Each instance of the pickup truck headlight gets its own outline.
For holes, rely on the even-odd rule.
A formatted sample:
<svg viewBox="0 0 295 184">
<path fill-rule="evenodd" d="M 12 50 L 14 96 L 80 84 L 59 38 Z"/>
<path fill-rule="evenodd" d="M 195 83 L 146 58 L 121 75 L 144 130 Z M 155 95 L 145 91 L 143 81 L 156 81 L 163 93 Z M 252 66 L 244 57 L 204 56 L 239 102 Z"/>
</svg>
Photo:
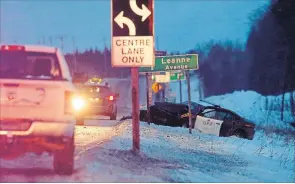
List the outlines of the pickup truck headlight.
<svg viewBox="0 0 295 184">
<path fill-rule="evenodd" d="M 72 101 L 72 105 L 74 110 L 78 111 L 85 107 L 86 103 L 84 99 L 82 97 L 76 96 L 74 97 L 73 97 Z"/>
</svg>

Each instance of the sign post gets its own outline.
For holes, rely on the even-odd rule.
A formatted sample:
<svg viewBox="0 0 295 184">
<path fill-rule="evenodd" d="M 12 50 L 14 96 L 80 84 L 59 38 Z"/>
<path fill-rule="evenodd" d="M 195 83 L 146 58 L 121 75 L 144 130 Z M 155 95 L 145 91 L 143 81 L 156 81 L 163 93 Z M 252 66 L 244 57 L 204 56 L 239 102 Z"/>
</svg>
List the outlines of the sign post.
<svg viewBox="0 0 295 184">
<path fill-rule="evenodd" d="M 182 100 L 182 82 L 183 81 L 179 80 L 179 84 L 180 96 L 180 103 L 184 102 Z"/>
<path fill-rule="evenodd" d="M 140 149 L 139 118 L 139 80 L 138 67 L 154 67 L 154 0 L 111 0 L 111 28 L 112 33 L 111 52 L 111 62 L 113 67 L 131 67 L 132 89 L 132 110 L 133 144 L 133 150 L 138 153 Z"/>
<path fill-rule="evenodd" d="M 191 107 L 191 96 L 190 81 L 190 76 L 189 71 L 186 71 L 187 80 L 188 92 L 188 103 L 189 119 L 189 132 L 191 135 L 192 131 L 192 122 Z"/>
<path fill-rule="evenodd" d="M 137 152 L 140 150 L 140 135 L 139 130 L 140 132 L 139 123 L 139 88 L 138 77 L 139 77 L 138 73 L 138 69 L 137 67 L 133 67 L 131 68 L 132 84 L 132 123 L 133 145 L 133 149 L 136 153 Z"/>
<path fill-rule="evenodd" d="M 147 103 L 146 101 L 147 105 L 147 121 L 150 126 L 150 106 L 152 103 L 152 93 L 150 85 L 151 79 L 151 75 L 150 73 L 146 73 L 146 91 L 147 95 L 146 93 Z"/>
</svg>

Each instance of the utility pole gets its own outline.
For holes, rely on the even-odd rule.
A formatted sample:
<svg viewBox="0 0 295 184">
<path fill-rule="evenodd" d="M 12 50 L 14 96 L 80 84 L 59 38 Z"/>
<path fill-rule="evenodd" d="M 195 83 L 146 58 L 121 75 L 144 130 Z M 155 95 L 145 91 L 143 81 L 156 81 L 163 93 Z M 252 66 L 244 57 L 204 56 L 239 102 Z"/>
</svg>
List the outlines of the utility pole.
<svg viewBox="0 0 295 184">
<path fill-rule="evenodd" d="M 156 40 L 157 50 L 159 50 L 159 39 L 157 35 Z"/>
<path fill-rule="evenodd" d="M 64 49 L 64 39 L 67 37 L 65 36 L 57 36 L 56 38 L 60 40 L 61 48 L 62 52 Z"/>
<path fill-rule="evenodd" d="M 49 43 L 52 47 L 52 36 L 49 36 Z"/>
<path fill-rule="evenodd" d="M 45 37 L 43 35 L 42 37 L 42 44 L 45 45 L 46 43 Z"/>
<path fill-rule="evenodd" d="M 104 44 L 104 66 L 105 76 L 103 77 L 107 77 L 107 72 L 108 74 L 107 69 L 107 55 L 106 57 L 107 52 L 106 54 L 107 50 L 106 39 L 105 37 L 103 38 Z"/>
<path fill-rule="evenodd" d="M 76 53 L 76 45 L 75 38 L 73 35 L 72 39 L 73 45 L 73 49 L 74 63 L 74 71 L 77 72 L 77 66 Z"/>
</svg>

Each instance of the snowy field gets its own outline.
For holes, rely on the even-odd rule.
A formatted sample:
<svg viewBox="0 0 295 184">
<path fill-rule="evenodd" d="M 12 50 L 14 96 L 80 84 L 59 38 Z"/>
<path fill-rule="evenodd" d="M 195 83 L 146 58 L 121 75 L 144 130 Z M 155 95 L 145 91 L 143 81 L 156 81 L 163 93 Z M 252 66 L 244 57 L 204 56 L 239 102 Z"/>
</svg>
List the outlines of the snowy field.
<svg viewBox="0 0 295 184">
<path fill-rule="evenodd" d="M 99 150 L 100 154 L 95 156 L 101 161 L 97 167 L 104 168 L 110 172 L 119 174 L 125 181 L 148 182 L 290 182 L 294 181 L 294 141 L 292 137 L 284 137 L 273 134 L 267 136 L 262 132 L 257 132 L 254 140 L 252 141 L 241 139 L 235 137 L 223 138 L 202 134 L 195 131 L 190 135 L 187 129 L 181 128 L 175 128 L 153 125 L 148 125 L 142 122 L 141 125 L 141 144 L 142 154 L 138 155 L 134 155 L 129 150 L 132 146 L 132 130 L 130 124 L 126 123 L 126 130 L 123 135 L 113 138 L 112 141 L 106 144 Z M 114 183 L 121 180 L 114 179 Z"/>
<path fill-rule="evenodd" d="M 159 126 L 142 122 L 140 131 L 141 137 L 141 153 L 137 155 L 131 151 L 132 145 L 132 130 L 130 121 L 126 121 L 113 130 L 97 128 L 80 129 L 78 130 L 83 132 L 83 136 L 79 135 L 76 140 L 80 142 L 76 155 L 76 170 L 74 174 L 70 176 L 60 176 L 53 173 L 49 165 L 53 159 L 46 157 L 21 159 L 8 167 L 12 169 L 0 169 L 3 172 L 0 179 L 1 182 L 146 182 L 262 182 L 294 182 L 294 142 L 293 138 L 275 135 L 277 134 L 266 135 L 262 132 L 257 132 L 253 141 L 241 139 L 235 137 L 225 138 L 202 134 L 195 131 L 191 134 L 188 133 L 188 129 Z M 89 137 L 92 141 L 86 141 L 85 137 Z M 85 140 L 84 144 L 81 143 Z"/>
</svg>

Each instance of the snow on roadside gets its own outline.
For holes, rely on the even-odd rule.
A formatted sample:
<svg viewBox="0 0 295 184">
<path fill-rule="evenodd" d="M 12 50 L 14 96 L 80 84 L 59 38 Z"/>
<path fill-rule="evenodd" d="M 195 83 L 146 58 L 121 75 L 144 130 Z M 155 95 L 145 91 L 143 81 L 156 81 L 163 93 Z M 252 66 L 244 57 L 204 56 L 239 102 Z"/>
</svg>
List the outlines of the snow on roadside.
<svg viewBox="0 0 295 184">
<path fill-rule="evenodd" d="M 144 178 L 144 182 L 156 182 L 160 181 L 165 182 L 224 182 L 291 182 L 294 178 L 294 142 L 290 140 L 284 140 L 283 137 L 273 134 L 272 140 L 261 132 L 257 132 L 254 141 L 245 140 L 233 137 L 225 138 L 202 134 L 195 131 L 190 136 L 187 129 L 159 126 L 151 124 L 150 126 L 142 122 L 141 125 L 141 146 L 142 154 L 134 156 L 130 150 L 132 147 L 132 130 L 130 124 L 126 125 L 127 131 L 121 136 L 113 138 L 111 142 L 105 144 L 103 148 L 94 152 L 97 158 L 101 158 L 99 162 L 104 169 L 106 164 L 109 171 L 124 170 L 124 177 L 129 181 L 143 182 L 141 177 L 145 175 L 154 176 L 152 177 Z M 116 176 L 123 174 L 116 172 Z"/>
<path fill-rule="evenodd" d="M 210 102 L 220 105 L 223 107 L 230 109 L 236 112 L 242 116 L 249 119 L 254 121 L 258 125 L 266 127 L 275 127 L 279 129 L 283 129 L 290 128 L 288 122 L 294 121 L 290 111 L 284 111 L 284 121 L 280 121 L 280 111 L 275 111 L 267 110 L 265 106 L 266 106 L 266 97 L 259 94 L 253 91 L 237 91 L 233 93 L 217 96 L 212 96 L 205 99 Z M 267 96 L 269 103 L 275 102 L 276 99 L 281 98 L 280 96 Z M 289 94 L 286 94 L 286 99 L 288 99 Z"/>
</svg>

